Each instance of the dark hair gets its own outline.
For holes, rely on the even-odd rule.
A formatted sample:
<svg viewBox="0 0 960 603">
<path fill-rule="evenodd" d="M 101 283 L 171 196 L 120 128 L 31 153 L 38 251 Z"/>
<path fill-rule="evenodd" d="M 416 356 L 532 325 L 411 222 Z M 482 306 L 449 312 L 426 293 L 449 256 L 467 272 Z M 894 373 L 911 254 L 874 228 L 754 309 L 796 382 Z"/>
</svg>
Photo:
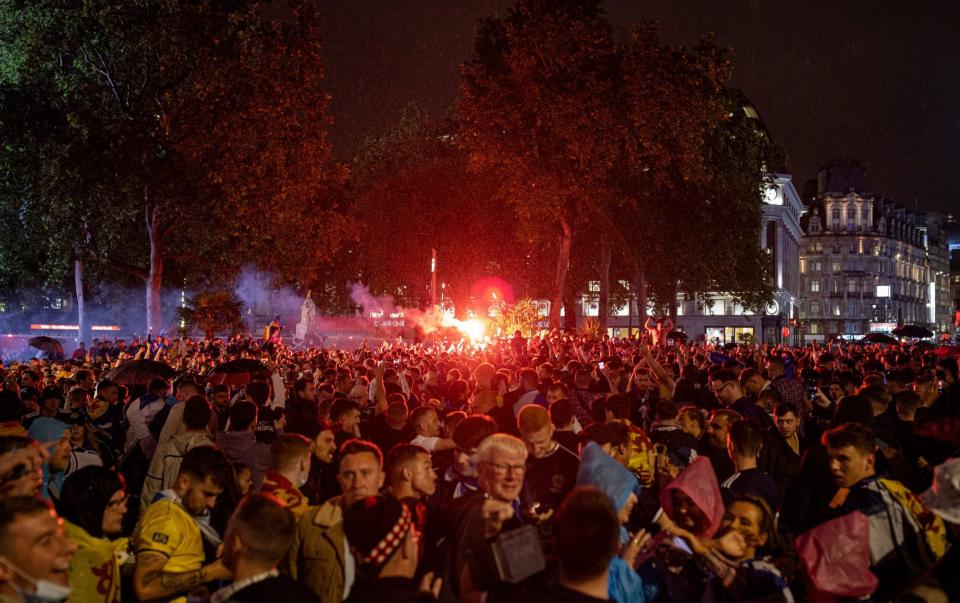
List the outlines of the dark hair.
<svg viewBox="0 0 960 603">
<path fill-rule="evenodd" d="M 217 384 L 212 387 L 210 391 L 212 395 L 220 393 L 229 393 L 229 389 L 227 385 L 220 383 L 222 384 Z"/>
<path fill-rule="evenodd" d="M 851 422 L 839 426 L 825 432 L 822 437 L 822 444 L 827 447 L 835 449 L 850 446 L 865 454 L 873 454 L 876 450 L 876 439 L 874 433 L 871 429 L 860 424 Z"/>
<path fill-rule="evenodd" d="M 776 551 L 779 547 L 779 541 L 778 532 L 776 528 L 776 517 L 768 502 L 761 497 L 753 494 L 741 494 L 733 502 L 744 502 L 752 505 L 760 510 L 761 518 L 759 526 L 760 534 L 767 534 L 767 541 L 762 547 L 768 551 Z"/>
<path fill-rule="evenodd" d="M 871 404 L 874 409 L 884 409 L 888 408 L 892 397 L 889 391 L 882 385 L 871 385 L 862 387 L 857 391 L 858 395 L 867 399 Z"/>
<path fill-rule="evenodd" d="M 58 513 L 66 520 L 82 528 L 93 537 L 100 538 L 104 537 L 102 526 L 104 513 L 111 498 L 115 493 L 124 489 L 124 478 L 113 470 L 99 466 L 86 466 L 69 475 L 63 485 L 57 507 Z"/>
<path fill-rule="evenodd" d="M 484 439 L 500 430 L 495 421 L 485 415 L 473 414 L 465 418 L 453 431 L 452 437 L 457 447 L 466 450 L 476 449 Z"/>
<path fill-rule="evenodd" d="M 678 412 L 676 404 L 670 399 L 659 401 L 656 408 L 656 418 L 659 420 L 672 420 L 677 418 L 677 414 Z"/>
<path fill-rule="evenodd" d="M 789 402 L 778 402 L 774 408 L 774 415 L 777 417 L 781 417 L 789 413 L 793 413 L 798 418 L 800 418 L 800 411 L 796 404 Z"/>
<path fill-rule="evenodd" d="M 202 482 L 208 478 L 216 485 L 225 488 L 233 483 L 234 478 L 232 465 L 223 452 L 214 446 L 198 446 L 187 451 L 183 458 L 179 473 L 183 475 L 187 475 Z"/>
<path fill-rule="evenodd" d="M 253 402 L 246 400 L 238 400 L 230 409 L 229 414 L 231 431 L 245 431 L 257 420 L 258 408 Z"/>
<path fill-rule="evenodd" d="M 95 389 L 96 395 L 100 395 L 104 390 L 118 387 L 118 384 L 108 379 L 101 379 L 97 384 Z"/>
<path fill-rule="evenodd" d="M 619 394 L 614 394 L 606 396 L 606 410 L 610 412 L 615 419 L 628 419 L 631 411 L 631 405 L 630 401 L 625 395 Z"/>
<path fill-rule="evenodd" d="M 610 434 L 610 444 L 614 447 L 625 445 L 630 443 L 631 440 L 629 428 L 625 424 L 618 421 L 613 421 L 607 424 Z"/>
<path fill-rule="evenodd" d="M 154 378 L 149 381 L 148 387 L 148 392 L 152 394 L 160 392 L 166 392 L 169 386 L 168 380 L 161 378 Z"/>
<path fill-rule="evenodd" d="M 21 400 L 14 391 L 4 390 L 0 392 L 0 422 L 18 421 L 23 417 L 25 410 Z"/>
<path fill-rule="evenodd" d="M 245 387 L 246 396 L 259 406 L 265 405 L 269 397 L 270 389 L 266 383 L 258 381 L 249 382 Z"/>
<path fill-rule="evenodd" d="M 432 413 L 436 414 L 436 409 L 430 406 L 421 406 L 414 409 L 410 414 L 408 422 L 411 427 L 415 429 L 422 420 Z"/>
<path fill-rule="evenodd" d="M 413 444 L 405 444 L 401 443 L 396 445 L 388 452 L 385 463 L 385 471 L 391 486 L 399 480 L 401 471 L 411 462 L 415 461 L 419 455 L 425 455 L 430 456 L 430 452 L 421 446 Z"/>
<path fill-rule="evenodd" d="M 383 456 L 382 452 L 378 446 L 372 442 L 354 438 L 343 443 L 339 451 L 341 462 L 346 456 L 368 452 L 374 454 L 377 460 L 379 466 L 383 467 Z"/>
<path fill-rule="evenodd" d="M 899 410 L 901 408 L 906 411 L 915 411 L 920 406 L 922 402 L 919 395 L 915 392 L 911 390 L 903 390 L 892 397 Z"/>
<path fill-rule="evenodd" d="M 576 581 L 583 581 L 600 576 L 608 567 L 619 546 L 620 526 L 618 515 L 609 497 L 595 487 L 578 487 L 569 493 L 557 511 L 554 528 L 555 549 L 560 562 L 560 571 L 563 576 Z"/>
<path fill-rule="evenodd" d="M 763 443 L 763 433 L 759 426 L 751 419 L 741 419 L 732 423 L 729 427 L 728 436 L 733 445 L 735 451 L 745 456 L 752 457 L 756 457 L 759 453 Z"/>
<path fill-rule="evenodd" d="M 872 428 L 873 424 L 873 410 L 870 401 L 865 397 L 858 395 L 842 396 L 837 403 L 834 412 L 834 425 L 841 425 L 847 423 L 857 423 Z"/>
<path fill-rule="evenodd" d="M 679 409 L 677 413 L 677 417 L 684 416 L 692 418 L 698 425 L 702 431 L 705 427 L 705 419 L 703 414 L 698 407 L 692 404 L 686 404 Z"/>
<path fill-rule="evenodd" d="M 307 386 L 313 384 L 313 380 L 305 378 L 298 378 L 294 383 L 293 391 L 296 393 L 301 392 L 305 390 Z"/>
<path fill-rule="evenodd" d="M 330 419 L 334 422 L 340 422 L 341 418 L 350 412 L 355 410 L 359 411 L 359 405 L 354 401 L 347 398 L 336 398 L 333 402 L 330 408 Z"/>
<path fill-rule="evenodd" d="M 583 429 L 580 433 L 578 439 L 581 444 L 591 441 L 595 442 L 599 445 L 603 445 L 610 444 L 613 436 L 609 425 L 602 423 L 592 423 Z"/>
<path fill-rule="evenodd" d="M 183 415 L 183 422 L 188 429 L 193 430 L 203 429 L 209 425 L 212 415 L 212 411 L 208 402 L 203 396 L 195 395 L 188 398 L 184 404 Z"/>
<path fill-rule="evenodd" d="M 574 416 L 574 408 L 572 402 L 566 398 L 562 398 L 551 403 L 549 407 L 549 412 L 553 425 L 558 428 L 569 424 Z"/>
<path fill-rule="evenodd" d="M 728 369 L 724 368 L 716 371 L 712 374 L 712 380 L 715 382 L 731 382 L 729 381 L 737 382 L 739 386 L 739 380 L 736 372 L 732 369 Z"/>
<path fill-rule="evenodd" d="M 239 536 L 242 542 L 244 555 L 272 566 L 276 565 L 284 556 L 292 544 L 296 525 L 294 514 L 279 500 L 274 496 L 269 494 L 253 493 L 242 498 L 230 519 L 228 529 L 231 533 Z"/>
<path fill-rule="evenodd" d="M 0 553 L 8 556 L 10 552 L 7 532 L 10 526 L 23 516 L 29 516 L 52 511 L 49 503 L 37 497 L 29 496 L 17 496 L 0 499 Z"/>
</svg>

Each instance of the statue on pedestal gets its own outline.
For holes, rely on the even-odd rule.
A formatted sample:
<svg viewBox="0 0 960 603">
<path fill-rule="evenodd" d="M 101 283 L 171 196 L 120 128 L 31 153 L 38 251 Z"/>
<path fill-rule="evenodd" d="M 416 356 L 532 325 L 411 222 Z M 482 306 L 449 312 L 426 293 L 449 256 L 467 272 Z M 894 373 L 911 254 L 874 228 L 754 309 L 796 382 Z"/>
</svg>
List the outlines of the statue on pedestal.
<svg viewBox="0 0 960 603">
<path fill-rule="evenodd" d="M 296 326 L 295 333 L 295 338 L 302 341 L 307 339 L 311 326 L 317 314 L 317 308 L 311 296 L 311 291 L 308 290 L 306 297 L 301 306 L 301 318 Z"/>
</svg>

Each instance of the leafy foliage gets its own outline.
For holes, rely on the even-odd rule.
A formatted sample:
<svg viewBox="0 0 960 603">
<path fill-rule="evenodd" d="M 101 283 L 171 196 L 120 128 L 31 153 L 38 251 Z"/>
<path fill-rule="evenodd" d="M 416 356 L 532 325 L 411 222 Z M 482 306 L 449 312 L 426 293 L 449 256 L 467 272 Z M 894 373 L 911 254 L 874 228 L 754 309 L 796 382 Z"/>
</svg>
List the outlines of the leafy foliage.
<svg viewBox="0 0 960 603">
<path fill-rule="evenodd" d="M 177 309 L 178 316 L 186 331 L 198 330 L 202 331 L 207 339 L 211 339 L 218 334 L 224 334 L 233 335 L 243 333 L 246 329 L 242 314 L 243 303 L 232 292 L 224 290 L 203 291 L 187 301 L 188 305 Z"/>
<path fill-rule="evenodd" d="M 502 336 L 509 336 L 519 330 L 524 336 L 530 336 L 536 331 L 540 317 L 539 309 L 535 302 L 529 298 L 522 298 L 511 304 L 502 302 L 496 306 L 496 315 L 491 318 L 491 325 L 500 332 Z"/>
</svg>

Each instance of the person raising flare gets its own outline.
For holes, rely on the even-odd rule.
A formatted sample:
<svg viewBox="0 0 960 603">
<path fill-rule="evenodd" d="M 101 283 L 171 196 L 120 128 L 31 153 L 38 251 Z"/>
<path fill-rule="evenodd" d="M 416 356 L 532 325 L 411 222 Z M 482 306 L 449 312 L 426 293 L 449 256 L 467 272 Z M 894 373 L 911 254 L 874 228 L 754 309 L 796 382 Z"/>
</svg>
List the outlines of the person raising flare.
<svg viewBox="0 0 960 603">
<path fill-rule="evenodd" d="M 192 449 L 184 455 L 178 478 L 173 489 L 175 496 L 157 501 L 147 508 L 135 530 L 132 540 L 136 556 L 133 584 L 137 597 L 145 601 L 160 599 L 174 603 L 187 603 L 187 592 L 211 581 L 230 578 L 230 573 L 219 559 L 204 566 L 203 538 L 198 518 L 209 513 L 216 503 L 218 497 L 233 479 L 233 469 L 225 455 L 213 446 L 201 446 Z"/>
</svg>

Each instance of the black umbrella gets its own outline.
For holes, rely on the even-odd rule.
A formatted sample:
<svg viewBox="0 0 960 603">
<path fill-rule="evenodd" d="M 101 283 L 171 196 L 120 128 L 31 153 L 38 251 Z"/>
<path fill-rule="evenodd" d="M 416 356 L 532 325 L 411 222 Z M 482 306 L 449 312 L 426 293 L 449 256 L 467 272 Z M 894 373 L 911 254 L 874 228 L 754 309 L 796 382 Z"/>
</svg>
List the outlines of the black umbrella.
<svg viewBox="0 0 960 603">
<path fill-rule="evenodd" d="M 145 359 L 128 362 L 108 372 L 104 378 L 124 386 L 137 385 L 148 385 L 151 380 L 155 378 L 171 379 L 177 372 L 169 365 L 161 362 Z"/>
<path fill-rule="evenodd" d="M 265 377 L 269 377 L 272 371 L 266 366 L 257 360 L 241 358 L 223 363 L 214 368 L 207 376 L 207 381 L 212 384 L 225 384 L 229 386 L 241 386 L 260 376 Z"/>
<path fill-rule="evenodd" d="M 62 343 L 57 339 L 47 336 L 38 336 L 30 339 L 28 343 L 30 346 L 46 353 L 63 355 L 64 351 Z"/>
<path fill-rule="evenodd" d="M 931 330 L 919 325 L 905 325 L 897 327 L 893 331 L 894 334 L 901 337 L 918 338 L 926 338 L 931 337 L 935 334 Z"/>
<path fill-rule="evenodd" d="M 892 345 L 897 345 L 899 342 L 895 338 L 883 333 L 870 333 L 862 338 L 861 342 L 870 343 Z"/>
</svg>

